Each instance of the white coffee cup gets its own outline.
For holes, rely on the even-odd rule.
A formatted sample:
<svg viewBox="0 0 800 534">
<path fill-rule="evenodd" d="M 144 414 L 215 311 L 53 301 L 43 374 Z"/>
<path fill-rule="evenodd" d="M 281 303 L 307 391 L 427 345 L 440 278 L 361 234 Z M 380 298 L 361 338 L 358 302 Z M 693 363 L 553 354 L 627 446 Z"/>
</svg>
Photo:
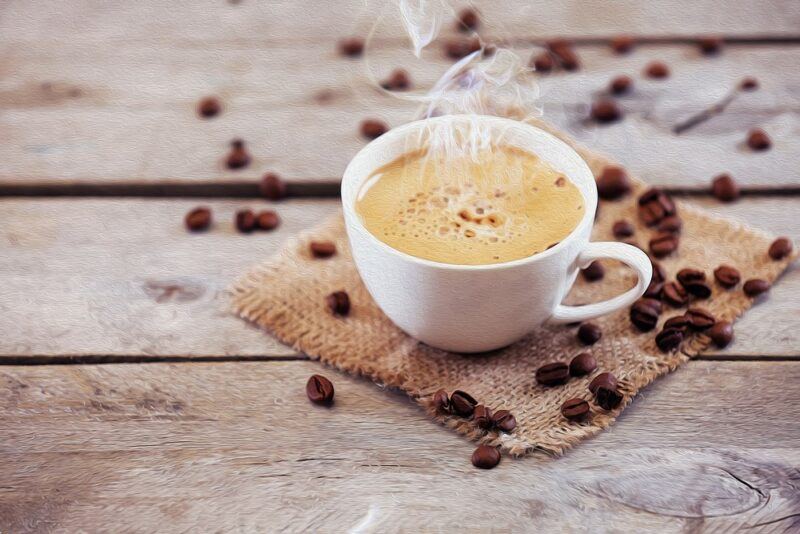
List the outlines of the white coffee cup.
<svg viewBox="0 0 800 534">
<path fill-rule="evenodd" d="M 572 148 L 552 135 L 525 123 L 497 117 L 450 115 L 413 122 L 391 130 L 365 146 L 352 160 L 344 173 L 341 193 L 347 232 L 354 260 L 363 281 L 376 303 L 396 325 L 413 337 L 431 346 L 455 352 L 481 352 L 499 348 L 513 343 L 544 323 L 570 323 L 591 319 L 629 306 L 645 292 L 652 274 L 652 265 L 647 255 L 634 246 L 615 242 L 589 242 L 597 204 L 597 193 L 594 177 L 588 166 Z M 458 265 L 441 263 L 415 257 L 392 248 L 367 231 L 355 209 L 356 200 L 363 183 L 377 169 L 405 153 L 425 145 L 429 133 L 443 127 L 467 127 L 478 127 L 506 145 L 515 146 L 537 155 L 570 179 L 583 194 L 586 209 L 582 220 L 568 236 L 552 248 L 529 257 L 504 263 L 483 265 Z M 619 260 L 632 268 L 639 278 L 635 287 L 609 300 L 580 306 L 567 306 L 560 303 L 573 284 L 580 269 L 595 260 L 605 258 Z"/>
</svg>

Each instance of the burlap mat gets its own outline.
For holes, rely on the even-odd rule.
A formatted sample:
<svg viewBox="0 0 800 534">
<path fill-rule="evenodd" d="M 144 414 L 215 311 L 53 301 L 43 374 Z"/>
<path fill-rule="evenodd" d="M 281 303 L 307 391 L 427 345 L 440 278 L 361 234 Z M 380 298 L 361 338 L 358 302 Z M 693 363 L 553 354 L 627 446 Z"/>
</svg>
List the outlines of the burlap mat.
<svg viewBox="0 0 800 534">
<path fill-rule="evenodd" d="M 591 377 L 571 379 L 565 386 L 546 388 L 535 383 L 535 370 L 544 363 L 569 359 L 585 349 L 576 339 L 576 327 L 544 326 L 525 339 L 505 349 L 482 355 L 460 355 L 429 348 L 403 333 L 381 313 L 362 284 L 351 258 L 341 213 L 289 242 L 279 254 L 245 274 L 232 288 L 232 304 L 236 314 L 263 327 L 285 343 L 312 357 L 351 373 L 366 376 L 376 382 L 401 389 L 427 409 L 431 416 L 470 439 L 496 446 L 516 456 L 538 450 L 558 454 L 610 425 L 641 388 L 682 364 L 707 346 L 710 340 L 701 334 L 684 343 L 679 353 L 662 354 L 653 342 L 657 330 L 642 334 L 632 327 L 626 310 L 595 320 L 603 329 L 603 338 L 589 349 L 598 361 L 598 371 L 611 371 L 619 378 L 624 400 L 619 408 L 608 413 L 592 402 L 592 419 L 582 424 L 569 423 L 560 413 L 560 405 L 571 397 L 593 398 L 586 389 Z M 774 281 L 791 260 L 772 261 L 766 251 L 774 238 L 736 223 L 711 216 L 680 201 L 677 208 L 684 224 L 679 251 L 661 262 L 672 280 L 678 269 L 689 266 L 706 270 L 707 275 L 724 262 L 740 269 L 744 280 L 755 277 Z M 465 390 L 491 409 L 510 409 L 519 423 L 512 434 L 485 433 L 468 420 L 436 415 L 431 407 L 431 395 L 439 388 Z M 592 240 L 613 240 L 611 228 L 614 221 L 625 218 L 637 226 L 633 241 L 645 248 L 653 232 L 641 224 L 637 219 L 636 199 L 646 186 L 636 179 L 634 193 L 614 202 L 601 201 Z M 606 277 L 598 282 L 577 281 L 566 302 L 572 304 L 588 303 L 613 296 L 634 284 L 634 274 L 619 263 L 606 261 Z M 727 291 L 714 283 L 712 298 L 698 303 L 719 319 L 734 320 L 753 303 L 738 287 Z M 353 304 L 349 317 L 335 318 L 326 307 L 325 296 L 336 290 L 346 290 Z M 310 240 L 334 240 L 339 253 L 330 259 L 313 259 L 307 250 Z M 611 161 L 579 146 L 563 135 L 553 132 L 577 149 L 596 175 Z M 666 306 L 658 328 L 669 317 L 684 313 Z"/>
</svg>

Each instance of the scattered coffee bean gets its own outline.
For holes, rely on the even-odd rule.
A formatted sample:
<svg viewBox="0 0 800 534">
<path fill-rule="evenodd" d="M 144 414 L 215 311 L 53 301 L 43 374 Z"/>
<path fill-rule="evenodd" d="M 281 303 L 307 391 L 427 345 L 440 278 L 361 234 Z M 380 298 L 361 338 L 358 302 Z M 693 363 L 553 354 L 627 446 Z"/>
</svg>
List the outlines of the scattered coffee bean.
<svg viewBox="0 0 800 534">
<path fill-rule="evenodd" d="M 595 400 L 598 405 L 605 410 L 613 410 L 619 406 L 623 398 L 621 393 L 615 388 L 608 388 L 602 385 L 597 388 L 595 395 Z"/>
<path fill-rule="evenodd" d="M 676 214 L 677 212 L 675 204 L 669 196 L 661 190 L 657 188 L 650 188 L 638 198 L 639 211 L 639 215 L 643 222 L 648 226 L 653 226 L 659 223 L 665 218 Z"/>
<path fill-rule="evenodd" d="M 612 50 L 618 54 L 624 54 L 629 52 L 633 49 L 635 42 L 634 38 L 630 36 L 624 35 L 619 35 L 621 36 L 616 36 L 611 39 L 610 44 Z"/>
<path fill-rule="evenodd" d="M 362 39 L 355 37 L 352 37 L 341 40 L 339 44 L 339 49 L 342 54 L 349 57 L 356 57 L 360 56 L 363 52 L 364 47 L 364 43 Z"/>
<path fill-rule="evenodd" d="M 723 39 L 717 36 L 708 36 L 699 38 L 697 43 L 700 50 L 704 55 L 713 55 L 719 53 L 722 47 L 723 43 Z"/>
<path fill-rule="evenodd" d="M 259 184 L 259 190 L 262 197 L 274 201 L 279 200 L 285 197 L 287 188 L 285 183 L 276 173 L 267 173 L 262 178 Z"/>
<path fill-rule="evenodd" d="M 450 395 L 450 403 L 451 411 L 455 414 L 464 417 L 468 417 L 472 415 L 478 403 L 473 397 L 464 391 L 456 390 Z"/>
<path fill-rule="evenodd" d="M 400 91 L 409 89 L 411 86 L 411 82 L 408 73 L 403 69 L 395 69 L 386 80 L 381 83 L 381 85 L 384 89 L 391 90 L 396 90 Z"/>
<path fill-rule="evenodd" d="M 663 352 L 668 352 L 679 347 L 683 340 L 684 336 L 683 332 L 676 328 L 665 328 L 656 337 L 656 343 L 659 349 Z"/>
<path fill-rule="evenodd" d="M 329 309 L 334 315 L 343 317 L 348 315 L 350 310 L 350 302 L 348 294 L 344 291 L 337 291 L 330 294 L 326 297 L 326 302 Z"/>
<path fill-rule="evenodd" d="M 193 232 L 203 231 L 209 228 L 211 224 L 212 218 L 211 210 L 206 207 L 197 207 L 188 212 L 185 217 L 185 225 L 187 229 Z"/>
<path fill-rule="evenodd" d="M 665 282 L 667 277 L 666 271 L 663 266 L 659 262 L 655 261 L 650 257 L 652 268 L 652 280 L 659 282 Z"/>
<path fill-rule="evenodd" d="M 264 210 L 259 212 L 256 216 L 256 224 L 258 229 L 266 231 L 270 231 L 276 228 L 280 225 L 280 218 L 276 212 L 269 210 Z"/>
<path fill-rule="evenodd" d="M 332 256 L 336 253 L 336 247 L 334 243 L 329 241 L 312 241 L 309 246 L 311 254 L 316 258 L 328 258 Z"/>
<path fill-rule="evenodd" d="M 478 446 L 472 454 L 471 461 L 475 467 L 483 469 L 491 469 L 495 467 L 499 464 L 501 458 L 500 454 L 496 448 L 484 445 Z"/>
<path fill-rule="evenodd" d="M 599 326 L 593 323 L 582 323 L 578 330 L 577 335 L 578 339 L 585 345 L 594 345 L 602 336 L 602 331 Z"/>
<path fill-rule="evenodd" d="M 612 79 L 609 85 L 609 90 L 612 94 L 616 95 L 620 95 L 625 94 L 629 92 L 632 86 L 633 80 L 628 76 L 622 75 L 616 77 Z"/>
<path fill-rule="evenodd" d="M 752 150 L 761 151 L 769 149 L 771 145 L 771 140 L 764 130 L 758 128 L 754 128 L 748 133 L 747 144 Z"/>
<path fill-rule="evenodd" d="M 646 66 L 644 73 L 646 76 L 652 79 L 663 79 L 669 77 L 669 69 L 665 63 L 658 61 L 653 61 Z"/>
<path fill-rule="evenodd" d="M 308 379 L 306 386 L 306 393 L 310 401 L 316 404 L 329 405 L 333 402 L 334 396 L 334 387 L 330 380 L 321 375 L 315 374 Z"/>
<path fill-rule="evenodd" d="M 388 127 L 383 121 L 368 119 L 361 122 L 360 130 L 362 135 L 368 139 L 373 140 L 379 137 L 388 131 Z"/>
<path fill-rule="evenodd" d="M 688 294 L 681 284 L 674 282 L 669 282 L 664 285 L 661 295 L 662 300 L 674 307 L 682 307 L 688 303 Z"/>
<path fill-rule="evenodd" d="M 711 339 L 714 344 L 719 348 L 723 348 L 730 344 L 733 339 L 734 335 L 732 324 L 727 321 L 720 321 L 705 332 Z"/>
<path fill-rule="evenodd" d="M 720 265 L 714 272 L 715 278 L 719 284 L 727 288 L 733 287 L 739 283 L 741 278 L 739 271 L 733 267 L 726 265 Z"/>
<path fill-rule="evenodd" d="M 588 388 L 592 394 L 595 394 L 601 386 L 608 389 L 617 389 L 618 385 L 618 381 L 614 374 L 608 372 L 604 372 L 599 374 L 589 383 Z"/>
<path fill-rule="evenodd" d="M 664 322 L 663 329 L 667 329 L 672 328 L 679 330 L 685 335 L 689 328 L 690 324 L 689 319 L 684 315 L 679 315 L 670 318 Z"/>
<path fill-rule="evenodd" d="M 598 194 L 602 199 L 609 200 L 615 200 L 629 193 L 631 189 L 631 182 L 626 172 L 622 167 L 611 165 L 604 167 L 600 175 L 596 180 Z"/>
<path fill-rule="evenodd" d="M 574 377 L 583 376 L 590 374 L 596 369 L 597 365 L 595 358 L 589 352 L 583 352 L 574 357 L 569 364 L 569 374 Z"/>
<path fill-rule="evenodd" d="M 473 412 L 473 420 L 478 427 L 485 430 L 489 430 L 493 427 L 492 414 L 490 409 L 483 405 L 475 405 Z"/>
<path fill-rule="evenodd" d="M 549 52 L 545 51 L 536 55 L 532 58 L 530 62 L 530 66 L 537 72 L 546 73 L 551 71 L 554 67 L 554 61 L 552 56 Z"/>
<path fill-rule="evenodd" d="M 481 49 L 481 44 L 479 38 L 469 38 L 471 39 L 462 38 L 460 39 L 453 39 L 445 43 L 445 54 L 451 59 L 458 60 L 468 55 Z"/>
<path fill-rule="evenodd" d="M 226 164 L 228 168 L 234 170 L 243 168 L 249 165 L 251 160 L 250 156 L 246 150 L 244 145 L 244 141 L 240 139 L 234 139 L 231 143 L 231 150 L 226 159 Z"/>
<path fill-rule="evenodd" d="M 546 45 L 557 60 L 560 65 L 564 70 L 571 71 L 579 69 L 580 63 L 578 56 L 574 51 L 570 42 L 562 39 L 547 41 Z"/>
<path fill-rule="evenodd" d="M 585 268 L 581 270 L 582 277 L 588 281 L 596 281 L 602 279 L 605 271 L 603 265 L 597 260 L 591 263 Z"/>
<path fill-rule="evenodd" d="M 210 118 L 218 115 L 221 110 L 221 105 L 218 99 L 214 97 L 206 97 L 199 102 L 197 110 L 199 115 L 204 118 Z"/>
<path fill-rule="evenodd" d="M 456 24 L 456 28 L 461 31 L 466 31 L 475 30 L 479 24 L 479 16 L 475 10 L 467 8 L 462 10 L 458 15 L 458 19 Z"/>
<path fill-rule="evenodd" d="M 704 272 L 696 269 L 684 268 L 677 273 L 676 277 L 680 283 L 686 290 L 689 294 L 699 298 L 708 298 L 711 294 L 711 287 L 705 282 L 706 276 Z"/>
<path fill-rule="evenodd" d="M 641 298 L 634 303 L 630 310 L 630 320 L 637 329 L 643 332 L 649 331 L 655 328 L 662 310 L 661 303 L 657 300 L 650 298 Z"/>
<path fill-rule="evenodd" d="M 689 308 L 684 315 L 688 323 L 690 329 L 694 331 L 702 331 L 706 330 L 714 325 L 716 321 L 715 317 L 711 313 L 704 309 L 700 308 Z"/>
<path fill-rule="evenodd" d="M 256 227 L 256 218 L 254 214 L 250 209 L 236 211 L 235 224 L 237 230 L 242 233 L 251 233 Z"/>
<path fill-rule="evenodd" d="M 515 417 L 507 410 L 499 410 L 492 415 L 492 420 L 494 427 L 503 432 L 508 433 L 512 432 L 516 428 L 517 424 Z"/>
<path fill-rule="evenodd" d="M 792 253 L 793 247 L 791 240 L 785 237 L 780 237 L 773 241 L 768 250 L 769 257 L 776 261 L 783 259 Z"/>
<path fill-rule="evenodd" d="M 621 238 L 630 237 L 634 235 L 635 231 L 633 224 L 626 220 L 619 220 L 614 223 L 612 230 L 613 234 L 617 239 Z"/>
<path fill-rule="evenodd" d="M 655 257 L 662 258 L 671 254 L 679 247 L 679 239 L 675 234 L 669 233 L 659 233 L 654 238 L 649 241 L 649 250 Z"/>
<path fill-rule="evenodd" d="M 450 404 L 448 395 L 444 389 L 440 389 L 435 392 L 433 399 L 433 404 L 435 408 L 438 413 L 443 414 L 449 413 L 450 409 Z"/>
<path fill-rule="evenodd" d="M 753 77 L 745 77 L 740 83 L 740 89 L 747 91 L 752 91 L 757 89 L 759 84 L 757 79 Z"/>
<path fill-rule="evenodd" d="M 647 298 L 654 299 L 661 299 L 662 291 L 663 293 L 664 282 L 659 282 L 652 279 L 644 293 L 643 296 Z"/>
<path fill-rule="evenodd" d="M 609 123 L 619 120 L 622 116 L 622 112 L 613 100 L 601 98 L 593 103 L 591 109 L 591 118 L 600 123 Z"/>
<path fill-rule="evenodd" d="M 583 421 L 588 417 L 590 410 L 588 402 L 579 398 L 573 398 L 566 401 L 562 404 L 561 411 L 562 415 L 567 419 L 571 421 Z"/>
<path fill-rule="evenodd" d="M 564 384 L 570 376 L 569 367 L 565 362 L 554 362 L 549 364 L 546 364 L 537 369 L 536 374 L 536 379 L 538 383 L 547 386 L 552 386 Z"/>
<path fill-rule="evenodd" d="M 740 190 L 737 184 L 729 174 L 725 173 L 717 176 L 712 180 L 712 193 L 714 197 L 723 202 L 731 202 L 737 200 L 740 195 Z"/>
<path fill-rule="evenodd" d="M 672 215 L 664 218 L 657 226 L 658 231 L 663 233 L 667 233 L 680 234 L 682 227 L 682 220 L 676 215 Z"/>
<path fill-rule="evenodd" d="M 746 295 L 751 297 L 755 297 L 760 295 L 766 292 L 770 289 L 770 284 L 768 281 L 761 279 L 750 279 L 745 282 L 743 286 L 743 290 Z"/>
</svg>

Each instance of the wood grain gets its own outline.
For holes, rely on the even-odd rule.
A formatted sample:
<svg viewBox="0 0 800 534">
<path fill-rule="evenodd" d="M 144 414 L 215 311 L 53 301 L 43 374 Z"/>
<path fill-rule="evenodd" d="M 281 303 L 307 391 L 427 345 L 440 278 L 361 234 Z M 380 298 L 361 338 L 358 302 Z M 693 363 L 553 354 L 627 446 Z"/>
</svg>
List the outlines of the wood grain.
<svg viewBox="0 0 800 534">
<path fill-rule="evenodd" d="M 310 362 L 12 367 L 0 367 L 0 424 L 4 430 L 0 448 L 0 527 L 5 532 L 64 531 L 288 531 L 299 532 L 448 531 L 458 524 L 468 531 L 579 531 L 590 527 L 595 531 L 717 532 L 761 526 L 785 533 L 797 528 L 800 434 L 797 427 L 798 389 L 786 386 L 800 380 L 800 363 L 691 363 L 647 389 L 614 427 L 560 458 L 504 459 L 494 471 L 478 471 L 468 463 L 473 445 L 429 421 L 418 407 L 401 395 L 330 370 L 322 371 L 336 383 L 336 403 L 331 410 L 310 405 L 304 394 L 305 379 L 322 368 Z"/>
</svg>

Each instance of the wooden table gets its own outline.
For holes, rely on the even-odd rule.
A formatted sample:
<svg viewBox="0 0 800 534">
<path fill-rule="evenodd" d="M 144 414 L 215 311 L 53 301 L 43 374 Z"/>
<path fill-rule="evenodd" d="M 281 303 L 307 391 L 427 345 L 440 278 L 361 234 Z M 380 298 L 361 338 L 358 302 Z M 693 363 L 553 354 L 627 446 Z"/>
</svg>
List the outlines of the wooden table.
<svg viewBox="0 0 800 534">
<path fill-rule="evenodd" d="M 468 462 L 474 445 L 433 423 L 405 396 L 330 370 L 339 399 L 333 410 L 317 409 L 305 399 L 304 380 L 322 367 L 226 313 L 224 291 L 234 277 L 278 249 L 286 239 L 337 209 L 336 182 L 348 159 L 363 145 L 357 124 L 368 115 L 397 125 L 409 119 L 410 107 L 367 90 L 363 63 L 337 54 L 336 41 L 369 25 L 360 0 L 332 2 L 134 2 L 6 1 L 0 10 L 0 359 L 0 532 L 153 531 L 565 531 L 799 531 L 800 516 L 800 271 L 791 268 L 769 297 L 737 323 L 737 340 L 726 350 L 711 351 L 645 390 L 612 428 L 560 458 L 505 459 L 495 471 L 477 471 Z M 521 51 L 556 35 L 574 38 L 585 67 L 577 73 L 540 76 L 544 116 L 586 144 L 611 154 L 641 176 L 713 211 L 800 241 L 800 5 L 795 0 L 678 2 L 517 0 L 481 3 L 487 37 L 501 37 Z M 237 235 L 230 222 L 235 209 L 266 206 L 256 195 L 255 181 L 268 169 L 291 181 L 292 198 L 276 206 L 284 222 L 274 233 Z M 449 63 L 435 47 L 425 65 L 412 59 L 397 28 L 384 28 L 374 42 L 374 70 L 379 79 L 395 66 L 408 67 L 417 86 L 429 85 Z M 586 125 L 587 106 L 614 74 L 633 75 L 635 93 L 620 99 L 626 118 L 608 127 Z M 719 100 L 746 74 L 759 78 L 760 90 L 740 95 L 722 114 L 678 136 L 673 125 Z M 745 190 L 740 201 L 724 205 L 707 195 L 710 177 L 727 170 Z M 199 203 L 212 206 L 218 223 L 210 233 L 190 236 L 182 227 L 183 214 Z M 233 136 L 245 139 L 255 160 L 248 169 L 232 173 L 221 162 Z M 755 155 L 741 146 L 748 128 L 762 126 L 774 139 L 773 150 Z M 608 38 L 620 32 L 648 37 L 632 54 L 617 57 L 608 48 Z M 704 58 L 690 40 L 694 35 L 721 34 L 729 41 L 719 56 Z M 198 120 L 194 106 L 203 95 L 219 95 L 226 109 L 214 120 Z M 673 75 L 662 82 L 641 79 L 640 69 L 653 58 L 668 62 Z"/>
</svg>

